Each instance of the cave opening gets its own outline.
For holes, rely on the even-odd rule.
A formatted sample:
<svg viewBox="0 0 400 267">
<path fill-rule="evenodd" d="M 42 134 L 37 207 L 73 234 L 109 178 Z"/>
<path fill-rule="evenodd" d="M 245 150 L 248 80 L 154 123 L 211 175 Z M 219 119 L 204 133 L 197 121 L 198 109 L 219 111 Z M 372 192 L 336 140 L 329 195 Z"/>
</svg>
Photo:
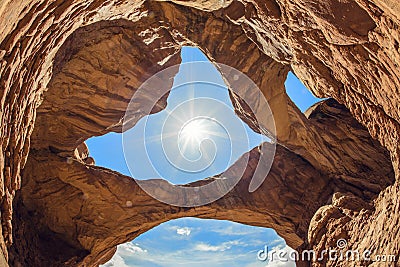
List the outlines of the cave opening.
<svg viewBox="0 0 400 267">
<path fill-rule="evenodd" d="M 119 245 L 116 252 L 110 260 L 101 267 L 129 267 L 133 266 L 150 267 L 201 266 L 205 264 L 214 267 L 223 267 L 227 266 L 238 267 L 254 267 L 275 266 L 292 267 L 296 266 L 294 261 L 287 256 L 293 251 L 273 229 L 269 228 L 251 226 L 224 220 L 202 219 L 187 217 L 168 221 L 144 233 L 131 242 Z M 286 252 L 285 260 L 279 261 L 276 257 L 272 260 L 271 250 Z M 269 247 L 269 259 L 265 260 L 257 255 L 260 250 L 264 250 Z"/>
<path fill-rule="evenodd" d="M 109 133 L 105 135 L 91 138 L 86 141 L 91 155 L 95 160 L 97 165 L 112 169 L 139 180 L 159 178 L 166 180 L 172 184 L 185 184 L 220 174 L 226 170 L 244 154 L 268 139 L 264 136 L 255 132 L 236 115 L 226 85 L 217 69 L 197 47 L 183 47 L 181 52 L 182 62 L 179 71 L 175 77 L 174 85 L 178 81 L 185 85 L 173 87 L 167 99 L 167 105 L 163 111 L 143 117 L 137 124 L 122 135 L 118 133 Z M 216 84 L 193 83 L 186 84 L 184 79 L 197 79 L 192 77 L 197 75 L 205 76 Z M 185 66 L 186 62 L 207 62 L 201 67 Z M 173 157 L 175 153 L 181 154 L 188 160 L 184 163 L 178 161 Z M 173 150 L 167 141 L 178 142 L 179 153 Z M 123 138 L 128 139 L 128 146 L 122 142 Z"/>
<path fill-rule="evenodd" d="M 131 151 L 135 152 L 130 155 L 131 167 L 127 166 L 121 134 L 112 132 L 86 140 L 91 156 L 95 159 L 96 165 L 115 170 L 125 175 L 140 179 L 162 178 L 173 184 L 185 184 L 219 174 L 227 169 L 242 155 L 268 139 L 264 136 L 255 132 L 235 114 L 227 87 L 209 88 L 202 86 L 186 86 L 172 89 L 167 99 L 167 106 L 163 111 L 143 117 L 129 132 L 129 136 L 133 141 Z M 210 99 L 223 103 L 226 113 L 214 114 L 218 116 L 229 117 L 230 122 L 239 123 L 245 130 L 246 137 L 241 132 L 235 136 L 234 145 L 239 147 L 234 154 L 226 158 L 227 152 L 219 150 L 220 155 L 203 171 L 194 172 L 178 170 L 166 157 L 158 157 L 164 153 L 159 141 L 160 136 L 160 130 L 164 125 L 171 112 L 177 109 L 182 113 L 196 105 L 201 114 L 205 110 L 213 108 Z M 221 137 L 224 133 L 218 126 L 202 117 L 197 120 L 194 115 L 186 121 L 181 134 L 182 140 L 192 144 L 208 137 L 210 131 L 206 128 L 213 128 L 212 133 L 221 147 L 225 145 Z M 314 96 L 292 72 L 289 72 L 285 84 L 287 94 L 296 106 L 303 112 L 322 99 Z M 182 63 L 201 61 L 207 63 L 207 69 L 202 69 L 205 75 L 209 75 L 220 83 L 225 84 L 219 72 L 199 48 L 184 46 L 181 51 Z M 183 79 L 188 75 L 193 75 L 193 71 L 190 66 L 186 69 L 181 67 L 175 79 Z M 189 158 L 196 159 L 202 151 L 193 146 L 186 150 Z M 196 103 L 190 103 L 192 98 L 202 99 Z M 248 140 L 247 145 L 240 141 L 243 137 Z M 144 132 L 147 136 L 145 140 Z"/>
<path fill-rule="evenodd" d="M 297 78 L 293 72 L 289 72 L 285 83 L 286 93 L 293 102 L 303 113 L 306 112 L 308 108 L 309 108 L 316 103 L 323 100 L 323 98 L 319 98 L 313 95 L 309 89 Z"/>
</svg>

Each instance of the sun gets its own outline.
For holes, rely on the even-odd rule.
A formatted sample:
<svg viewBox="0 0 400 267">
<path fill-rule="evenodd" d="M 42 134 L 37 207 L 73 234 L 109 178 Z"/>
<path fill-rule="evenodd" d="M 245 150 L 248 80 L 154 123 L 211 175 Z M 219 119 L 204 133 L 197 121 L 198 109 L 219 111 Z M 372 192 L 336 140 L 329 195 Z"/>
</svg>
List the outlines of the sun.
<svg viewBox="0 0 400 267">
<path fill-rule="evenodd" d="M 204 118 L 193 118 L 184 124 L 181 129 L 179 135 L 179 139 L 187 145 L 189 144 L 193 146 L 193 145 L 197 145 L 198 146 L 202 140 L 206 139 L 209 135 L 208 126 L 207 120 Z"/>
</svg>

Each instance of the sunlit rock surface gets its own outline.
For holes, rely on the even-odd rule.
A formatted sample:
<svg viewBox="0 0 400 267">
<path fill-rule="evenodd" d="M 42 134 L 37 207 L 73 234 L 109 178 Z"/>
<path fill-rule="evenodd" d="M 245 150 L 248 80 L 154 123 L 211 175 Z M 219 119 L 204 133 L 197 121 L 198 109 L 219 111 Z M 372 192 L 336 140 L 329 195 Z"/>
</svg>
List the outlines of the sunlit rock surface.
<svg viewBox="0 0 400 267">
<path fill-rule="evenodd" d="M 363 250 L 372 246 L 378 254 L 393 254 L 399 251 L 400 186 L 399 157 L 400 114 L 399 97 L 400 74 L 399 33 L 400 6 L 395 0 L 319 0 L 207 1 L 186 1 L 156 2 L 104 0 L 72 1 L 6 0 L 0 3 L 0 48 L 1 122 L 0 135 L 1 251 L 0 262 L 8 260 L 10 266 L 94 266 L 110 259 L 117 244 L 130 240 L 166 220 L 186 216 L 232 220 L 247 224 L 274 228 L 295 249 L 313 248 L 318 251 L 335 246 L 337 238 L 347 238 L 350 248 Z M 214 62 L 224 63 L 245 73 L 258 85 L 269 102 L 276 122 L 278 146 L 275 161 L 265 183 L 253 194 L 248 193 L 248 179 L 258 160 L 258 149 L 249 152 L 251 160 L 241 182 L 224 198 L 210 205 L 193 209 L 171 207 L 150 198 L 129 177 L 95 166 L 81 142 L 92 136 L 121 131 L 124 113 L 131 97 L 143 81 L 159 71 L 180 62 L 179 52 L 182 45 L 196 45 Z M 289 69 L 317 96 L 334 98 L 314 106 L 305 117 L 285 94 L 284 82 Z M 257 131 L 253 119 L 236 95 L 231 95 L 237 114 Z M 132 127 L 141 117 L 140 108 L 155 92 L 148 91 L 148 97 L 138 104 L 138 114 L 130 123 Z M 348 262 L 300 263 L 317 266 L 323 264 L 349 265 Z M 165 107 L 166 95 L 152 111 L 156 112 Z M 160 81 L 160 86 L 171 86 L 173 81 Z"/>
</svg>

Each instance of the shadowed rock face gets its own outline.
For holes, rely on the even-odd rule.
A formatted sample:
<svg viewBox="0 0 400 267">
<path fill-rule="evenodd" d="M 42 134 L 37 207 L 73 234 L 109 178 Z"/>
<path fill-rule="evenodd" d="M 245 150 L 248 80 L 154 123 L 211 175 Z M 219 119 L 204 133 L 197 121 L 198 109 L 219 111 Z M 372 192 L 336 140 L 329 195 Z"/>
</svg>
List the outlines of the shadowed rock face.
<svg viewBox="0 0 400 267">
<path fill-rule="evenodd" d="M 109 260 L 118 244 L 129 240 L 167 220 L 187 216 L 232 220 L 247 224 L 274 228 L 294 249 L 313 248 L 318 251 L 335 246 L 338 238 L 347 238 L 349 248 L 363 250 L 372 247 L 375 254 L 394 254 L 399 252 L 400 185 L 399 158 L 400 113 L 399 100 L 399 5 L 392 0 L 318 1 L 270 0 L 242 2 L 236 1 L 210 1 L 205 4 L 195 1 L 150 2 L 134 1 L 24 1 L 8 0 L 0 3 L 0 46 L 1 124 L 0 181 L 2 230 L 0 242 L 5 262 L 8 258 L 11 266 L 92 266 Z M 259 162 L 259 148 L 249 152 L 250 161 L 241 181 L 229 194 L 214 203 L 196 208 L 179 208 L 169 206 L 151 198 L 140 189 L 132 179 L 110 170 L 94 166 L 82 142 L 90 137 L 121 130 L 124 113 L 131 97 L 146 79 L 161 70 L 180 62 L 179 53 L 181 45 L 197 45 L 213 62 L 229 65 L 247 74 L 259 87 L 269 103 L 276 122 L 278 147 L 272 169 L 259 189 L 253 193 L 248 192 L 249 178 Z M 285 94 L 284 81 L 289 70 L 293 71 L 317 96 L 334 98 L 313 106 L 304 116 Z M 232 94 L 231 98 L 237 114 L 255 130 L 259 131 L 252 116 L 238 97 Z M 129 122 L 131 127 L 144 115 L 139 112 L 157 93 L 149 91 L 147 97 L 137 104 L 137 115 Z M 299 264 L 346 266 L 347 262 L 303 262 Z M 166 95 L 152 111 L 160 111 L 166 104 Z M 173 81 L 160 79 L 160 85 L 169 88 Z M 239 161 L 229 169 L 234 173 Z"/>
</svg>

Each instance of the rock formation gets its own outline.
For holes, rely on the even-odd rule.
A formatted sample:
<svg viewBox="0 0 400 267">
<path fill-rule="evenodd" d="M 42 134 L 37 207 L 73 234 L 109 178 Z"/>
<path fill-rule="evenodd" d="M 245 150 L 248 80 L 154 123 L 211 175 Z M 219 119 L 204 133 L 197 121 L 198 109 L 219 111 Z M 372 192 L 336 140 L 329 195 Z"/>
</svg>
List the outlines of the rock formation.
<svg viewBox="0 0 400 267">
<path fill-rule="evenodd" d="M 400 5 L 392 0 L 311 0 L 193 1 L 150 2 L 109 0 L 67 1 L 33 0 L 7 0 L 0 3 L 0 43 L 1 125 L 0 180 L 2 232 L 0 242 L 4 265 L 7 260 L 11 266 L 93 266 L 106 261 L 112 256 L 116 245 L 129 240 L 165 221 L 185 216 L 231 220 L 247 224 L 274 228 L 293 249 L 314 249 L 318 251 L 335 246 L 337 238 L 347 238 L 350 248 L 364 250 L 372 247 L 376 254 L 399 254 L 400 183 L 399 160 L 400 113 L 399 98 L 400 73 L 399 34 Z M 121 131 L 125 110 L 132 95 L 146 79 L 161 70 L 180 62 L 179 50 L 182 45 L 198 46 L 213 62 L 229 65 L 247 74 L 259 87 L 271 106 L 277 129 L 277 152 L 272 168 L 263 185 L 253 193 L 247 191 L 250 175 L 258 163 L 259 149 L 249 151 L 250 161 L 241 181 L 229 194 L 214 203 L 199 208 L 177 208 L 158 202 L 143 192 L 132 179 L 110 170 L 94 166 L 83 143 L 89 137 Z M 315 105 L 304 116 L 286 95 L 284 84 L 289 69 L 317 96 L 334 98 Z M 231 94 L 237 114 L 255 130 L 260 131 L 238 96 Z M 155 92 L 149 91 L 148 96 L 138 103 L 136 116 L 129 123 L 133 126 L 144 114 L 140 113 L 141 105 L 147 105 Z M 347 262 L 311 262 L 298 263 L 317 266 L 333 264 L 346 266 Z M 152 111 L 157 112 L 165 106 L 166 95 Z M 161 80 L 160 85 L 170 87 L 173 81 Z M 239 161 L 228 170 L 234 172 Z"/>
</svg>

